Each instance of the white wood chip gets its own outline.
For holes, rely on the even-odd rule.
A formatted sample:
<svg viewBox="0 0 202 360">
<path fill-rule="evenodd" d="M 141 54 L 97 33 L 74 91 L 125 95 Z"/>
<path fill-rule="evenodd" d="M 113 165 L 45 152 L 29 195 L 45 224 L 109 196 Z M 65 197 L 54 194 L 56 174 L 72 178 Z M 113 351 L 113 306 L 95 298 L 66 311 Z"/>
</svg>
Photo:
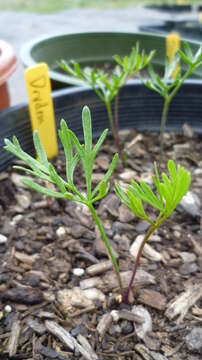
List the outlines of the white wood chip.
<svg viewBox="0 0 202 360">
<path fill-rule="evenodd" d="M 73 351 L 77 351 L 87 360 L 95 360 L 95 353 L 90 352 L 89 348 L 85 348 L 77 342 L 77 340 L 66 330 L 55 322 L 53 321 L 46 320 L 45 323 L 45 325 L 47 329 L 50 333 L 58 338 L 64 344 L 70 349 Z"/>
<path fill-rule="evenodd" d="M 202 284 L 194 284 L 196 285 L 189 286 L 189 288 L 184 292 L 177 297 L 172 301 L 170 303 L 165 313 L 165 314 L 169 319 L 173 319 L 179 316 L 177 322 L 178 325 L 183 319 L 189 310 L 202 296 Z"/>
</svg>

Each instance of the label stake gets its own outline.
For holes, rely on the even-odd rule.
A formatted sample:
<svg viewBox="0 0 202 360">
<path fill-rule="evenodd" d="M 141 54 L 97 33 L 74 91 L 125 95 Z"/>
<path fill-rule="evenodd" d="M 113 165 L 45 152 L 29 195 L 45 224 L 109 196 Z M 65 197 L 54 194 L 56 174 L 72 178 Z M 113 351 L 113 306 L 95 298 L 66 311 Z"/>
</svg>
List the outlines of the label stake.
<svg viewBox="0 0 202 360">
<path fill-rule="evenodd" d="M 38 130 L 41 141 L 49 159 L 55 157 L 58 153 L 58 148 L 56 132 L 54 112 L 53 103 L 51 93 L 51 87 L 49 75 L 49 69 L 46 63 L 41 63 L 36 65 L 25 70 L 25 77 L 26 85 L 29 101 L 29 108 L 32 130 Z"/>
<path fill-rule="evenodd" d="M 172 62 L 175 55 L 178 50 L 180 49 L 181 41 L 180 37 L 178 33 L 171 33 L 167 35 L 166 40 L 166 52 L 170 62 Z M 179 70 L 179 65 L 177 65 L 175 70 L 173 72 L 172 76 L 173 80 L 175 78 L 177 73 Z"/>
</svg>

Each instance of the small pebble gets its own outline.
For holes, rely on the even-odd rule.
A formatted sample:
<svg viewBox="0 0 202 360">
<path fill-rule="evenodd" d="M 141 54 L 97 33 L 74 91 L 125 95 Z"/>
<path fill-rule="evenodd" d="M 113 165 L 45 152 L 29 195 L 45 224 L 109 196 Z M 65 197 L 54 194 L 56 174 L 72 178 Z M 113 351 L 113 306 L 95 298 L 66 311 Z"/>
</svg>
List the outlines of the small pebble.
<svg viewBox="0 0 202 360">
<path fill-rule="evenodd" d="M 119 178 L 124 181 L 126 182 L 130 182 L 131 180 L 131 179 L 135 178 L 136 174 L 133 170 L 129 169 L 124 169 L 124 170 L 120 175 L 119 173 Z"/>
<path fill-rule="evenodd" d="M 31 198 L 29 193 L 24 193 L 22 194 L 16 194 L 15 196 L 18 203 L 22 209 L 28 209 L 31 203 Z"/>
<path fill-rule="evenodd" d="M 180 207 L 186 212 L 193 217 L 199 216 L 200 214 L 200 200 L 198 196 L 194 193 L 190 191 L 182 198 L 182 199 L 180 203 Z"/>
<path fill-rule="evenodd" d="M 21 175 L 16 173 L 12 173 L 11 176 L 11 180 L 16 186 L 17 188 L 21 187 L 19 188 L 25 188 L 25 184 L 24 186 L 22 179 L 23 179 L 23 176 Z"/>
<path fill-rule="evenodd" d="M 177 230 L 176 229 L 173 233 L 173 234 L 178 240 L 181 236 L 181 232 Z"/>
<path fill-rule="evenodd" d="M 23 219 L 23 215 L 21 214 L 17 214 L 19 215 L 14 216 L 11 221 L 10 224 L 12 226 L 14 226 L 18 223 Z"/>
<path fill-rule="evenodd" d="M 187 346 L 190 351 L 199 353 L 202 352 L 202 328 L 200 327 L 194 327 L 191 331 L 185 338 L 185 341 Z"/>
<path fill-rule="evenodd" d="M 121 323 L 121 331 L 123 335 L 127 335 L 133 332 L 134 330 L 134 326 L 132 322 L 127 320 L 123 320 Z"/>
<path fill-rule="evenodd" d="M 5 235 L 1 234 L 0 235 L 0 246 L 2 244 L 6 244 L 8 239 Z"/>
<path fill-rule="evenodd" d="M 152 319 L 150 314 L 147 309 L 140 305 L 136 306 L 133 306 L 132 311 L 135 314 L 141 317 L 142 317 L 143 323 L 139 324 L 135 324 L 135 327 L 136 333 L 138 337 L 139 338 L 143 340 L 147 333 L 150 333 L 152 330 Z"/>
<path fill-rule="evenodd" d="M 130 221 L 134 220 L 134 216 L 124 204 L 121 204 L 119 208 L 119 218 L 121 222 L 126 223 L 130 222 Z"/>
<path fill-rule="evenodd" d="M 94 301 L 97 301 L 104 302 L 106 298 L 104 293 L 100 290 L 95 288 L 93 288 L 89 289 L 83 290 L 83 294 L 85 295 L 87 299 Z"/>
<path fill-rule="evenodd" d="M 182 259 L 184 263 L 188 263 L 196 261 L 196 255 L 194 253 L 186 252 L 180 252 L 179 254 Z"/>
<path fill-rule="evenodd" d="M 148 222 L 144 221 L 139 222 L 136 226 L 136 229 L 137 233 L 142 233 L 146 231 L 149 227 L 150 225 L 149 226 Z"/>
<path fill-rule="evenodd" d="M 66 233 L 66 231 L 64 227 L 63 226 L 59 227 L 56 231 L 56 234 L 58 238 L 63 237 Z"/>
<path fill-rule="evenodd" d="M 120 334 L 122 332 L 121 327 L 117 324 L 114 325 L 114 324 L 110 327 L 109 331 L 110 335 Z"/>
<path fill-rule="evenodd" d="M 196 263 L 189 263 L 187 262 L 180 266 L 179 270 L 181 274 L 186 275 L 192 274 L 198 271 L 199 269 Z"/>
<path fill-rule="evenodd" d="M 12 307 L 10 305 L 6 305 L 4 308 L 5 312 L 7 313 L 11 313 L 12 311 Z"/>
<path fill-rule="evenodd" d="M 81 238 L 86 232 L 86 228 L 84 226 L 77 224 L 73 224 L 73 226 L 71 228 L 71 234 L 74 238 L 78 239 L 76 238 Z"/>
<path fill-rule="evenodd" d="M 75 276 L 80 277 L 85 274 L 83 273 L 85 272 L 84 269 L 80 268 L 74 268 L 72 271 L 72 272 Z"/>
</svg>

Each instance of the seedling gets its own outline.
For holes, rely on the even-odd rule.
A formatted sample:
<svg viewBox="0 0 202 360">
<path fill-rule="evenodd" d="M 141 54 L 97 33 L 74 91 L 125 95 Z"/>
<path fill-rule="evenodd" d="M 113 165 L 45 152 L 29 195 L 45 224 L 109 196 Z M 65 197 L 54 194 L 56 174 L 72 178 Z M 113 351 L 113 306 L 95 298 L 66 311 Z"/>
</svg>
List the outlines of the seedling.
<svg viewBox="0 0 202 360">
<path fill-rule="evenodd" d="M 112 133 L 116 147 L 120 157 L 121 157 L 121 150 L 119 136 L 118 132 L 119 128 L 118 123 L 118 116 L 116 115 L 114 120 L 111 106 L 112 102 L 116 96 L 118 96 L 120 89 L 125 85 L 128 80 L 132 75 L 136 75 L 148 65 L 154 55 L 154 51 L 151 51 L 149 55 L 146 55 L 144 51 L 140 52 L 139 48 L 139 44 L 137 43 L 135 48 L 133 48 L 129 56 L 121 57 L 117 55 L 114 56 L 114 60 L 116 61 L 117 65 L 111 74 L 102 70 L 95 70 L 91 67 L 87 67 L 83 68 L 76 62 L 72 61 L 69 64 L 63 60 L 60 64 L 61 68 L 73 78 L 78 79 L 86 86 L 90 86 L 95 92 L 100 99 L 104 102 L 107 112 L 109 122 Z M 117 106 L 118 108 L 118 101 L 115 112 L 118 113 Z"/>
<path fill-rule="evenodd" d="M 131 290 L 144 246 L 154 231 L 159 228 L 164 221 L 169 218 L 184 195 L 188 192 L 191 180 L 191 175 L 186 169 L 179 165 L 176 167 L 174 161 L 170 160 L 168 162 L 168 167 L 169 177 L 163 172 L 160 178 L 156 164 L 154 164 L 155 176 L 153 176 L 153 182 L 156 189 L 157 195 L 155 195 L 151 188 L 142 180 L 139 184 L 132 179 L 131 184 L 127 188 L 125 192 L 117 181 L 115 185 L 116 194 L 120 199 L 131 211 L 134 215 L 143 220 L 148 222 L 150 226 L 146 233 L 144 238 L 138 251 L 133 270 L 131 279 L 125 297 L 125 302 L 128 302 L 129 295 Z M 143 204 L 149 206 L 158 212 L 155 220 L 148 215 L 145 210 Z"/>
<path fill-rule="evenodd" d="M 108 255 L 112 262 L 120 287 L 122 287 L 119 268 L 106 234 L 101 222 L 95 209 L 94 204 L 106 196 L 109 190 L 109 181 L 118 161 L 118 154 L 115 154 L 110 165 L 108 170 L 102 179 L 94 189 L 92 189 L 93 166 L 97 155 L 107 135 L 108 129 L 104 130 L 94 147 L 92 144 L 92 138 L 91 115 L 88 107 L 84 107 L 82 114 L 82 120 L 84 139 L 84 145 L 81 144 L 76 136 L 68 127 L 65 121 L 61 119 L 59 136 L 63 146 L 66 159 L 66 181 L 59 175 L 53 165 L 48 160 L 42 145 L 37 130 L 33 135 L 34 144 L 38 161 L 23 151 L 15 135 L 12 141 L 5 139 L 5 149 L 24 162 L 29 167 L 17 166 L 14 167 L 28 174 L 41 180 L 47 182 L 54 184 L 57 190 L 48 189 L 48 188 L 35 182 L 29 178 L 23 178 L 24 185 L 47 196 L 54 197 L 60 199 L 69 200 L 86 205 L 89 209 L 98 228 L 107 250 Z M 79 161 L 81 162 L 85 178 L 86 186 L 86 193 L 81 192 L 74 183 L 74 173 Z"/>
<path fill-rule="evenodd" d="M 164 98 L 164 104 L 161 118 L 160 133 L 160 154 L 162 159 L 163 149 L 163 137 L 167 120 L 168 113 L 170 105 L 173 99 L 185 81 L 196 69 L 202 65 L 202 47 L 201 45 L 194 55 L 189 45 L 186 42 L 184 45 L 184 52 L 179 49 L 172 62 L 169 62 L 169 58 L 166 58 L 165 65 L 165 69 L 163 79 L 154 71 L 151 65 L 148 66 L 149 75 L 152 77 L 144 82 L 147 87 L 152 90 L 156 92 Z M 184 74 L 185 75 L 181 75 L 180 67 L 178 67 L 178 70 L 174 80 L 172 82 L 172 77 L 174 72 L 179 64 L 180 60 L 185 63 L 188 68 Z"/>
</svg>

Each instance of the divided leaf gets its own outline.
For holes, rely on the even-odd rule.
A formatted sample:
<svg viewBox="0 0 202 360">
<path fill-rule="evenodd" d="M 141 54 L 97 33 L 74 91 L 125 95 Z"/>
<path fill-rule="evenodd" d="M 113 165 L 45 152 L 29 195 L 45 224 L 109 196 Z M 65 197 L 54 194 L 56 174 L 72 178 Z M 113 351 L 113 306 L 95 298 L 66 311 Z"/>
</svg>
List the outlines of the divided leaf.
<svg viewBox="0 0 202 360">
<path fill-rule="evenodd" d="M 61 120 L 59 132 L 59 137 L 63 145 L 66 161 L 66 181 L 59 175 L 53 165 L 48 161 L 46 153 L 40 141 L 39 135 L 37 131 L 34 131 L 33 138 L 38 160 L 23 151 L 16 137 L 13 137 L 13 142 L 5 138 L 5 149 L 23 161 L 28 167 L 16 166 L 16 168 L 34 177 L 37 177 L 42 180 L 55 184 L 59 191 L 59 192 L 49 189 L 36 183 L 32 179 L 25 178 L 24 183 L 29 187 L 45 195 L 60 198 L 68 199 L 84 203 L 87 205 L 101 199 L 106 196 L 109 189 L 109 180 L 115 168 L 118 161 L 118 156 L 116 153 L 114 156 L 108 170 L 94 190 L 92 192 L 92 176 L 94 161 L 106 137 L 108 130 L 104 130 L 94 147 L 92 145 L 92 131 L 91 116 L 89 108 L 85 106 L 82 112 L 82 121 L 84 137 L 84 145 L 80 143 L 79 139 L 77 137 L 68 127 L 64 119 Z M 86 181 L 86 196 L 81 193 L 74 184 L 74 171 L 79 161 L 81 161 Z M 77 72 L 80 71 L 76 66 Z"/>
<path fill-rule="evenodd" d="M 126 191 L 122 190 L 119 184 L 115 182 L 115 189 L 118 196 L 121 200 L 135 215 L 143 220 L 145 220 L 152 224 L 153 222 L 148 216 L 145 212 L 144 208 L 143 203 L 148 204 L 159 212 L 157 219 L 164 220 L 170 216 L 183 197 L 187 192 L 189 188 L 191 180 L 191 176 L 189 172 L 182 167 L 183 166 L 178 165 L 177 170 L 173 160 L 169 160 L 168 165 L 169 177 L 163 172 L 160 180 L 160 178 L 156 164 L 154 164 L 155 174 L 153 177 L 153 181 L 157 191 L 157 197 L 154 193 L 150 187 L 145 182 L 141 181 L 139 184 L 133 180 L 131 182 Z"/>
<path fill-rule="evenodd" d="M 173 59 L 171 63 L 166 56 L 165 63 L 164 75 L 162 78 L 154 71 L 153 67 L 149 64 L 148 68 L 148 72 L 151 78 L 143 81 L 146 87 L 156 92 L 164 98 L 165 100 L 170 98 L 170 101 L 180 88 L 186 79 L 191 75 L 194 70 L 202 65 L 202 47 L 201 45 L 194 55 L 190 47 L 187 43 L 184 43 L 184 51 L 180 49 L 178 50 Z M 185 74 L 181 74 L 181 69 L 177 67 L 181 59 L 188 67 L 188 68 Z M 178 70 L 173 80 L 172 75 L 177 68 Z"/>
<path fill-rule="evenodd" d="M 64 198 L 63 194 L 59 192 L 49 189 L 40 185 L 36 183 L 30 179 L 26 178 L 23 178 L 23 184 L 28 187 L 44 195 L 57 198 Z"/>
</svg>

